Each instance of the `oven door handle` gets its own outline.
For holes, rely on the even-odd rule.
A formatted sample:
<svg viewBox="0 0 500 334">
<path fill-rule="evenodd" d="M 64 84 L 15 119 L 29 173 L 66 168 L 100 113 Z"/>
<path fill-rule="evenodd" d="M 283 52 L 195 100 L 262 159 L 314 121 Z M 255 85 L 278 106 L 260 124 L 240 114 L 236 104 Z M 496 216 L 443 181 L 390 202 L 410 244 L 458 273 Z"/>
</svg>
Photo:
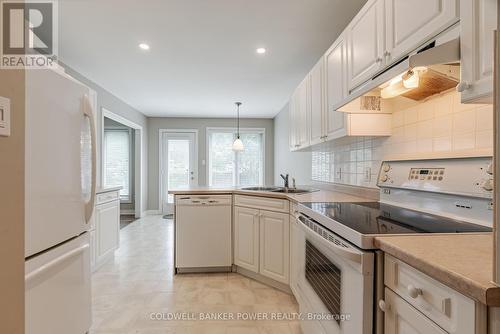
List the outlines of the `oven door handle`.
<svg viewBox="0 0 500 334">
<path fill-rule="evenodd" d="M 311 220 L 303 216 L 299 216 L 297 219 L 299 225 L 305 234 L 313 238 L 327 247 L 334 252 L 334 253 L 342 258 L 361 265 L 362 263 L 362 254 L 356 252 L 344 247 L 336 245 L 336 244 L 325 239 L 313 231 L 302 222 Z"/>
</svg>

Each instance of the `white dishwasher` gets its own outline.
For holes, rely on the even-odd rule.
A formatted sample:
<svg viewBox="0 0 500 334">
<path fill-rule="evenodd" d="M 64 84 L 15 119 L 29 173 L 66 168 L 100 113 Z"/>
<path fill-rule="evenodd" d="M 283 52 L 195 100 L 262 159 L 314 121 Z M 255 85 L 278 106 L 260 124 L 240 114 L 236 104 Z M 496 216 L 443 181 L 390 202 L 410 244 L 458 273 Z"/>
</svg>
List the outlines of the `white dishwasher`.
<svg viewBox="0 0 500 334">
<path fill-rule="evenodd" d="M 199 195 L 189 196 L 176 195 L 175 204 L 175 234 L 176 238 L 175 245 L 176 272 L 230 271 L 232 263 L 231 237 L 232 207 L 232 195 L 219 195 L 203 196 Z"/>
</svg>

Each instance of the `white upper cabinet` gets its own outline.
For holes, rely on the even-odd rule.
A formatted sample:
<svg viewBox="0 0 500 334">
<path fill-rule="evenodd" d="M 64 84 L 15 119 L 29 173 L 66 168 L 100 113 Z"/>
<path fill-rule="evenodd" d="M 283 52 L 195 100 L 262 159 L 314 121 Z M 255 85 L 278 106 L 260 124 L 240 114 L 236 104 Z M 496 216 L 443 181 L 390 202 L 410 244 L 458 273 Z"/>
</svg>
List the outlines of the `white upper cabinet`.
<svg viewBox="0 0 500 334">
<path fill-rule="evenodd" d="M 292 96 L 289 103 L 289 146 L 291 151 L 292 151 L 296 150 L 299 145 L 298 146 L 297 133 L 297 125 L 298 123 L 297 118 L 298 100 L 298 96 L 297 89 Z"/>
<path fill-rule="evenodd" d="M 299 87 L 298 96 L 299 101 L 298 101 L 297 126 L 297 141 L 298 149 L 308 146 L 309 142 L 309 125 L 310 117 L 309 119 L 310 111 L 310 80 L 309 75 L 301 84 Z"/>
<path fill-rule="evenodd" d="M 310 78 L 309 74 L 302 82 L 296 90 L 290 101 L 290 123 L 289 127 L 290 133 L 290 149 L 293 151 L 302 149 L 309 146 L 310 118 L 311 107 L 310 105 L 311 101 L 310 92 Z"/>
<path fill-rule="evenodd" d="M 324 139 L 331 139 L 337 137 L 342 132 L 345 127 L 345 113 L 336 111 L 338 106 L 347 95 L 347 47 L 346 34 L 342 34 L 334 43 L 327 52 L 325 58 L 325 71 L 326 75 L 325 84 L 325 91 L 326 103 L 324 122 Z"/>
<path fill-rule="evenodd" d="M 461 33 L 461 84 L 459 87 L 462 102 L 488 103 L 492 103 L 493 99 L 493 74 L 494 42 L 493 33 L 497 25 L 497 0 L 460 0 L 460 7 Z"/>
<path fill-rule="evenodd" d="M 348 88 L 352 90 L 369 79 L 384 66 L 384 62 L 383 58 L 384 52 L 384 0 L 369 0 L 367 3 L 355 17 L 347 28 L 348 40 L 348 48 L 347 52 L 348 60 Z M 415 5 L 419 6 L 418 1 Z"/>
<path fill-rule="evenodd" d="M 310 132 L 309 130 L 310 138 L 310 144 L 313 145 L 322 142 L 324 138 L 323 122 L 324 110 L 325 107 L 324 102 L 324 66 L 323 59 L 322 57 L 310 73 L 311 91 L 311 103 Z"/>
<path fill-rule="evenodd" d="M 385 0 L 386 44 L 386 52 L 384 52 L 384 62 L 387 64 L 402 58 L 422 44 L 459 20 L 459 14 L 458 0 L 421 0 L 417 1 L 405 0 Z"/>
</svg>

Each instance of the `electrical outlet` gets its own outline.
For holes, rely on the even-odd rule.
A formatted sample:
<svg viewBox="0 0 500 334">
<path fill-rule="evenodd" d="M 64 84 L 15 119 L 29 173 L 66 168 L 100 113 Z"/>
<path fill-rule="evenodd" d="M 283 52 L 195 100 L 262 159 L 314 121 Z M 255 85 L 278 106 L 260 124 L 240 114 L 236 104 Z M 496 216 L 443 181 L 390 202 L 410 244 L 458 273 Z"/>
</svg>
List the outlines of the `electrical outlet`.
<svg viewBox="0 0 500 334">
<path fill-rule="evenodd" d="M 4 97 L 0 97 L 0 136 L 6 136 L 6 137 L 10 136 L 10 104 L 10 99 Z"/>
<path fill-rule="evenodd" d="M 371 168 L 369 167 L 365 167 L 364 172 L 364 182 L 371 182 Z"/>
</svg>

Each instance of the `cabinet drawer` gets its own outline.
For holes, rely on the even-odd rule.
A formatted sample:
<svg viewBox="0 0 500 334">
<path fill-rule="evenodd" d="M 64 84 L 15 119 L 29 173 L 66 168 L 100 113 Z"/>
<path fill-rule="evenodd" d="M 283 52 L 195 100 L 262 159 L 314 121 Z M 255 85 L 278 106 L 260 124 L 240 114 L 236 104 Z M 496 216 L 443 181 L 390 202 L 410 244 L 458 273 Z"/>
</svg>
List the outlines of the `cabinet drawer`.
<svg viewBox="0 0 500 334">
<path fill-rule="evenodd" d="M 389 289 L 386 288 L 385 295 L 385 302 L 386 308 L 384 322 L 384 333 L 387 334 L 408 333 L 423 334 L 447 334 L 445 331 L 430 320 Z"/>
<path fill-rule="evenodd" d="M 260 197 L 256 196 L 234 195 L 234 205 L 266 210 L 287 213 L 289 213 L 289 201 L 287 200 L 272 198 Z"/>
<path fill-rule="evenodd" d="M 96 199 L 96 205 L 106 203 L 115 200 L 119 200 L 119 192 L 117 191 L 112 191 L 114 192 L 109 192 L 105 193 L 97 194 Z"/>
<path fill-rule="evenodd" d="M 394 257 L 385 254 L 385 285 L 400 296 L 410 304 L 444 329 L 450 333 L 475 333 L 475 314 L 476 310 L 474 301 L 453 290 Z"/>
</svg>

